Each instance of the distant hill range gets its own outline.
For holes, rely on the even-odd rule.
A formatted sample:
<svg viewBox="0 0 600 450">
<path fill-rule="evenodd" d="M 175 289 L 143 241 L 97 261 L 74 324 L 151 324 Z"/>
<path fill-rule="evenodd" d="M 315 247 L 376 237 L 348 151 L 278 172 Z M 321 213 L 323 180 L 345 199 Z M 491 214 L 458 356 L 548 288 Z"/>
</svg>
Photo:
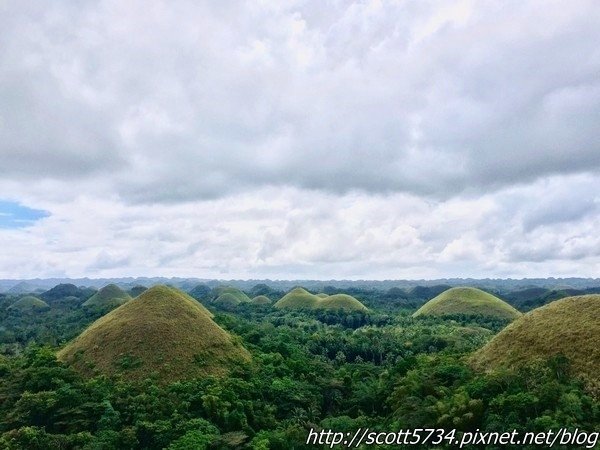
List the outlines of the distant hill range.
<svg viewBox="0 0 600 450">
<path fill-rule="evenodd" d="M 171 285 L 186 291 L 190 291 L 199 284 L 204 284 L 211 289 L 223 285 L 231 286 L 249 292 L 257 285 L 265 285 L 273 289 L 286 292 L 299 285 L 316 292 L 327 292 L 326 288 L 332 286 L 338 289 L 374 289 L 384 291 L 393 288 L 398 288 L 408 292 L 416 288 L 425 288 L 441 285 L 448 287 L 464 286 L 477 287 L 489 291 L 494 291 L 500 294 L 513 291 L 521 291 L 533 288 L 541 288 L 551 290 L 562 290 L 567 289 L 584 290 L 589 288 L 600 287 L 600 278 L 536 278 L 514 279 L 486 279 L 458 278 L 421 280 L 271 280 L 267 279 L 225 280 L 194 278 L 142 277 L 125 277 L 121 278 L 63 278 L 31 279 L 0 279 L 0 293 L 8 293 L 21 294 L 47 290 L 59 284 L 71 284 L 81 287 L 92 287 L 98 289 L 110 284 L 115 284 L 125 290 L 140 286 L 148 287 L 159 284 Z M 252 295 L 260 295 L 264 292 L 257 292 Z"/>
<path fill-rule="evenodd" d="M 380 301 L 407 307 L 419 307 L 443 292 L 454 287 L 471 287 L 481 289 L 504 300 L 517 309 L 524 312 L 565 297 L 600 293 L 600 279 L 584 278 L 486 279 L 388 280 L 253 280 L 217 280 L 193 278 L 137 277 L 125 278 L 105 278 L 93 279 L 87 278 L 69 279 L 63 278 L 12 280 L 0 280 L 0 294 L 16 297 L 27 295 L 35 295 L 51 305 L 55 301 L 69 297 L 75 297 L 82 302 L 90 298 L 97 290 L 109 285 L 114 285 L 126 292 L 132 297 L 139 295 L 146 288 L 161 284 L 168 285 L 180 289 L 200 301 L 215 301 L 223 294 L 233 294 L 223 296 L 216 304 L 227 306 L 248 302 L 256 296 L 267 296 L 273 303 L 296 286 L 301 286 L 312 292 L 320 292 L 328 295 L 343 294 L 360 297 L 365 291 L 378 292 Z"/>
</svg>

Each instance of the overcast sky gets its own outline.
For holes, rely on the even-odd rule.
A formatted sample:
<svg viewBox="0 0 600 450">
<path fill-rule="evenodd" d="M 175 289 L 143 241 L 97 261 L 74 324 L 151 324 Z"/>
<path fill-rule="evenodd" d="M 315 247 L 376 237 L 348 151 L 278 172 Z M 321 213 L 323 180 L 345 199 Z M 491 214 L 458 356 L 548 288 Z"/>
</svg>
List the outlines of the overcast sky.
<svg viewBox="0 0 600 450">
<path fill-rule="evenodd" d="M 315 278 L 384 279 L 462 277 L 600 276 L 600 4 L 597 0 L 541 1 L 204 1 L 0 1 L 0 278 L 67 276 L 192 276 L 206 278 Z"/>
</svg>

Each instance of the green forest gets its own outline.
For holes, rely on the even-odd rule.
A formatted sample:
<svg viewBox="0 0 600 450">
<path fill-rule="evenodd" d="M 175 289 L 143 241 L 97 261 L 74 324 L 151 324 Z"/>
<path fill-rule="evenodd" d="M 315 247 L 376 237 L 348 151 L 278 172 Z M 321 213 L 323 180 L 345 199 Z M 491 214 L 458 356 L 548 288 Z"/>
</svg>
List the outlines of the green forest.
<svg viewBox="0 0 600 450">
<path fill-rule="evenodd" d="M 306 443 L 309 430 L 327 429 L 350 433 L 367 428 L 374 431 L 426 428 L 466 431 L 544 431 L 566 427 L 591 432 L 600 430 L 599 374 L 600 297 L 592 292 L 580 292 L 575 296 L 538 289 L 536 295 L 514 292 L 506 295 L 469 288 L 425 287 L 411 289 L 329 288 L 317 293 L 300 287 L 285 292 L 261 283 L 244 291 L 234 287 L 198 285 L 186 292 L 170 286 L 95 289 L 63 284 L 42 293 L 0 294 L 0 447 L 4 449 L 276 449 L 316 448 Z M 535 348 L 526 332 L 538 324 L 547 331 L 534 335 L 546 341 Z M 449 443 L 404 448 L 457 448 Z M 487 446 L 470 448 L 541 448 L 537 446 Z M 577 322 L 577 333 L 571 335 L 562 328 Z M 510 349 L 511 358 L 501 356 Z M 372 444 L 369 448 L 391 448 Z"/>
</svg>

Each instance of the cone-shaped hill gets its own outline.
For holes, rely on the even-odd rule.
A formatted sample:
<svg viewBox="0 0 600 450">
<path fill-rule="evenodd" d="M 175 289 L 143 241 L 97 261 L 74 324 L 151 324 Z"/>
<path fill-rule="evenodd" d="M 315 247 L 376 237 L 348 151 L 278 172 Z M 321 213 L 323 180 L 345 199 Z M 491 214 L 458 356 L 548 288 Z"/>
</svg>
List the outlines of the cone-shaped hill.
<svg viewBox="0 0 600 450">
<path fill-rule="evenodd" d="M 26 296 L 21 298 L 9 306 L 7 310 L 13 311 L 17 311 L 23 313 L 35 312 L 39 312 L 47 310 L 50 308 L 48 304 L 42 300 L 36 297 L 32 296 Z"/>
<path fill-rule="evenodd" d="M 179 296 L 183 296 L 183 297 L 197 305 L 203 312 L 211 318 L 213 318 L 214 314 L 205 307 L 202 303 L 198 301 L 188 294 L 176 288 L 168 286 L 162 286 L 160 287 L 165 287 L 169 289 Z"/>
<path fill-rule="evenodd" d="M 274 306 L 280 309 L 322 309 L 333 310 L 356 311 L 367 311 L 367 308 L 359 301 L 353 297 L 345 294 L 337 294 L 323 297 L 319 295 L 312 294 L 301 287 L 298 287 L 293 289 L 281 298 Z"/>
<path fill-rule="evenodd" d="M 537 360 L 545 360 L 553 356 L 562 355 L 569 359 L 572 375 L 580 378 L 600 397 L 600 294 L 564 298 L 529 312 L 510 324 L 471 357 L 471 363 L 476 368 L 489 371 L 499 368 L 513 368 Z"/>
<path fill-rule="evenodd" d="M 230 293 L 225 293 L 221 295 L 215 300 L 214 299 L 214 304 L 227 307 L 235 306 L 241 303 L 242 303 L 238 297 Z"/>
<path fill-rule="evenodd" d="M 428 316 L 465 315 L 482 316 L 507 320 L 513 320 L 521 316 L 520 312 L 504 301 L 493 295 L 476 288 L 466 287 L 454 287 L 443 292 L 425 304 L 413 314 L 413 317 Z"/>
<path fill-rule="evenodd" d="M 275 303 L 274 307 L 281 309 L 285 308 L 294 309 L 314 309 L 320 300 L 317 296 L 300 287 L 296 287 L 283 296 L 282 298 Z"/>
<path fill-rule="evenodd" d="M 354 311 L 367 311 L 367 309 L 360 301 L 353 297 L 349 295 L 343 294 L 336 294 L 329 296 L 324 297 L 320 297 L 319 296 L 320 300 L 317 304 L 317 309 L 335 310 Z"/>
<path fill-rule="evenodd" d="M 97 308 L 114 307 L 119 306 L 131 300 L 131 296 L 116 285 L 114 284 L 109 284 L 98 291 L 82 304 L 84 307 L 93 308 Z"/>
<path fill-rule="evenodd" d="M 163 288 L 171 290 L 176 296 L 181 296 L 192 302 L 198 306 L 203 312 L 211 318 L 215 315 L 209 310 L 200 302 L 195 299 L 185 292 L 176 288 L 172 286 L 164 285 L 156 285 L 155 287 Z"/>
<path fill-rule="evenodd" d="M 251 300 L 244 292 L 236 288 L 232 287 L 224 286 L 219 287 L 215 288 L 216 299 L 223 296 L 223 295 L 228 294 L 236 298 L 239 301 L 236 303 L 246 302 L 250 302 Z"/>
<path fill-rule="evenodd" d="M 271 300 L 267 297 L 263 295 L 259 295 L 259 296 L 254 297 L 251 301 L 253 305 L 269 305 L 271 304 Z"/>
<path fill-rule="evenodd" d="M 113 310 L 93 323 L 81 334 L 58 353 L 58 358 L 73 367 L 85 376 L 104 374 L 110 376 L 118 374 L 137 381 L 155 373 L 159 381 L 164 382 L 213 375 L 225 375 L 234 364 L 249 362 L 250 356 L 246 349 L 213 321 L 203 306 L 179 290 L 165 286 L 154 286 L 132 300 Z"/>
</svg>

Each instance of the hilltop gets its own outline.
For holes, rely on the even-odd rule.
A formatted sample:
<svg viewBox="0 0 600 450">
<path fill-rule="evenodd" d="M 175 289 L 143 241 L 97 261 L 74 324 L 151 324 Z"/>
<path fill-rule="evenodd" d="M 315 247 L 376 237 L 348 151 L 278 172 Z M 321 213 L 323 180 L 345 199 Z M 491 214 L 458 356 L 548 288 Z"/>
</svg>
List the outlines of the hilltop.
<svg viewBox="0 0 600 450">
<path fill-rule="evenodd" d="M 238 297 L 228 292 L 223 294 L 222 294 L 214 300 L 214 304 L 227 307 L 235 306 L 243 302 L 238 298 Z"/>
<path fill-rule="evenodd" d="M 131 296 L 116 285 L 114 284 L 110 284 L 102 288 L 83 303 L 83 307 L 93 307 L 97 308 L 114 307 L 119 306 L 131 300 Z"/>
<path fill-rule="evenodd" d="M 303 308 L 310 309 L 314 309 L 316 305 L 320 300 L 320 298 L 301 287 L 298 287 L 293 289 L 276 302 L 274 306 L 279 309 L 284 308 L 291 308 L 298 309 Z"/>
<path fill-rule="evenodd" d="M 201 300 L 210 299 L 211 293 L 211 288 L 205 284 L 202 284 L 202 283 L 197 285 L 189 291 L 189 295 L 198 300 Z"/>
<path fill-rule="evenodd" d="M 311 309 L 315 310 L 319 309 L 330 310 L 359 311 L 367 311 L 367 309 L 362 303 L 352 296 L 344 294 L 336 294 L 329 296 L 325 294 L 312 294 L 303 288 L 298 287 L 293 289 L 276 302 L 274 306 L 280 309 L 286 308 L 289 309 Z"/>
<path fill-rule="evenodd" d="M 557 355 L 563 355 L 569 359 L 572 374 L 584 380 L 591 389 L 600 395 L 600 294 L 564 298 L 536 309 L 522 316 L 504 329 L 487 344 L 472 356 L 471 363 L 476 368 L 488 371 L 500 368 L 513 368 L 537 360 L 544 360 Z"/>
<path fill-rule="evenodd" d="M 42 300 L 36 297 L 32 296 L 26 296 L 21 298 L 9 306 L 7 310 L 18 311 L 22 313 L 31 312 L 38 312 L 47 310 L 50 308 L 48 304 Z"/>
<path fill-rule="evenodd" d="M 242 291 L 234 287 L 226 286 L 221 286 L 214 289 L 214 298 L 217 299 L 222 296 L 227 294 L 232 296 L 237 299 L 237 303 L 245 302 L 249 302 L 252 300 Z"/>
<path fill-rule="evenodd" d="M 508 320 L 513 320 L 522 314 L 510 305 L 499 298 L 493 295 L 479 289 L 470 287 L 456 287 L 447 290 L 438 295 L 425 304 L 413 314 L 413 317 L 428 316 L 467 315 L 482 316 Z"/>
<path fill-rule="evenodd" d="M 320 301 L 318 302 L 316 307 L 317 309 L 334 310 L 357 311 L 366 311 L 368 310 L 360 301 L 353 297 L 349 295 L 343 294 L 334 294 L 334 295 L 323 297 L 319 297 Z"/>
<path fill-rule="evenodd" d="M 250 361 L 250 356 L 246 349 L 213 321 L 206 308 L 186 294 L 174 288 L 160 285 L 149 289 L 134 299 L 113 310 L 93 323 L 82 333 L 58 353 L 58 358 L 70 365 L 85 376 L 92 376 L 96 374 L 119 375 L 132 379 L 143 379 L 153 374 L 162 382 L 213 375 L 225 375 L 234 364 Z"/>
<path fill-rule="evenodd" d="M 259 295 L 259 296 L 254 297 L 251 301 L 253 305 L 269 305 L 271 304 L 271 300 L 267 297 L 263 295 Z"/>
<path fill-rule="evenodd" d="M 163 286 L 166 288 L 171 290 L 176 296 L 180 296 L 195 304 L 199 309 L 211 318 L 213 318 L 214 314 L 209 310 L 200 302 L 195 299 L 185 292 L 171 286 Z"/>
</svg>

